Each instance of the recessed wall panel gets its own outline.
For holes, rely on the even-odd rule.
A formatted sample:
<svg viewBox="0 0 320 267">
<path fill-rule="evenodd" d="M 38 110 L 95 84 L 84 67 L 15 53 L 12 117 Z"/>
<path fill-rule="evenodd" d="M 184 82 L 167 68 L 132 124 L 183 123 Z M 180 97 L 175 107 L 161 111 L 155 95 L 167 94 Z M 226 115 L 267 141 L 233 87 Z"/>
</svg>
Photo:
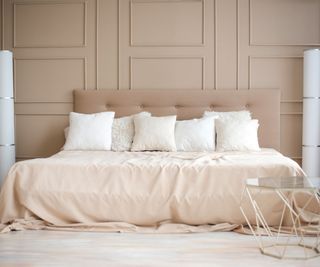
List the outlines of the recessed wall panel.
<svg viewBox="0 0 320 267">
<path fill-rule="evenodd" d="M 169 1 L 147 1 L 131 0 L 131 45 L 136 46 L 182 46 L 203 45 L 204 41 L 204 16 L 203 11 L 204 5 L 203 0 Z"/>
<path fill-rule="evenodd" d="M 86 21 L 86 6 L 85 2 L 64 2 L 37 2 L 14 3 L 14 47 L 70 47 L 85 46 L 85 33 L 86 29 L 85 25 Z"/>
<path fill-rule="evenodd" d="M 228 89 L 232 88 L 236 89 L 238 85 L 237 70 L 238 66 L 237 33 L 238 29 L 237 28 L 237 0 L 215 0 L 216 16 L 216 24 L 215 28 L 216 32 L 215 41 L 216 49 L 215 53 L 216 59 L 216 88 L 221 89 Z"/>
<path fill-rule="evenodd" d="M 251 57 L 250 62 L 250 88 L 277 88 L 281 89 L 281 98 L 283 101 L 290 100 L 301 100 L 303 92 L 303 62 L 302 58 L 296 57 Z"/>
<path fill-rule="evenodd" d="M 204 69 L 203 58 L 185 58 L 173 57 L 171 58 L 131 58 L 131 79 L 130 84 L 132 89 L 204 89 L 204 84 L 203 77 Z"/>
<path fill-rule="evenodd" d="M 16 153 L 18 158 L 22 158 L 26 157 L 30 158 L 35 157 L 46 157 L 58 152 L 64 143 L 64 139 L 63 130 L 68 124 L 68 116 L 56 116 L 52 115 L 48 116 L 42 115 L 16 115 L 16 147 L 17 151 Z"/>
<path fill-rule="evenodd" d="M 82 58 L 63 58 L 59 59 L 15 59 L 15 90 L 16 88 L 15 96 L 17 102 L 72 102 L 72 91 L 75 89 L 80 89 L 85 88 L 85 60 Z"/>
<path fill-rule="evenodd" d="M 282 153 L 287 156 L 296 158 L 297 157 L 301 157 L 302 153 L 302 116 L 300 115 L 281 115 L 281 140 L 280 138 L 281 146 L 281 153 Z"/>
<path fill-rule="evenodd" d="M 251 35 L 250 43 L 260 45 L 311 45 L 320 44 L 320 0 L 250 0 L 250 11 L 251 17 L 250 21 Z"/>
<path fill-rule="evenodd" d="M 0 47 L 14 51 L 15 59 L 15 78 L 18 148 L 20 158 L 30 158 L 49 154 L 59 150 L 63 142 L 62 129 L 64 125 L 56 132 L 61 138 L 53 144 L 45 138 L 46 133 L 53 140 L 51 124 L 60 127 L 60 122 L 72 109 L 72 90 L 76 88 L 105 89 L 183 89 L 233 89 L 280 88 L 282 95 L 281 111 L 282 149 L 285 154 L 298 158 L 301 147 L 301 131 L 289 136 L 299 125 L 302 115 L 302 55 L 306 47 L 320 47 L 320 0 L 314 0 L 57 0 L 0 0 L 3 5 L 0 21 Z"/>
</svg>

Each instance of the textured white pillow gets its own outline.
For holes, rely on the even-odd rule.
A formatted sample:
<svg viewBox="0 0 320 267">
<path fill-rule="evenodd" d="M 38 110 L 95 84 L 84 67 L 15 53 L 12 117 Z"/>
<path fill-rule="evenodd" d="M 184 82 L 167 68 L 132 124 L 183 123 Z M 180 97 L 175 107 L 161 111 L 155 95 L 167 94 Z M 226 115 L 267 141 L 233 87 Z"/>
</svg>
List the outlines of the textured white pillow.
<svg viewBox="0 0 320 267">
<path fill-rule="evenodd" d="M 238 121 L 233 120 L 225 121 L 219 119 L 215 120 L 215 124 L 217 135 L 217 151 L 260 151 L 258 140 L 258 129 L 259 125 L 258 120 Z"/>
<path fill-rule="evenodd" d="M 135 130 L 134 129 L 134 120 L 133 122 L 134 117 L 139 116 L 144 116 L 149 117 L 152 115 L 148 112 L 142 112 L 131 116 L 123 117 L 114 119 L 113 125 L 112 128 L 112 150 L 115 151 L 127 151 L 131 149 L 132 144 Z"/>
<path fill-rule="evenodd" d="M 133 117 L 136 116 L 150 116 L 152 115 L 148 112 L 142 112 L 137 114 L 129 116 L 114 119 L 112 127 L 112 141 L 111 150 L 116 151 L 130 151 L 133 140 L 134 134 L 134 126 Z M 69 131 L 69 127 L 64 128 L 64 133 L 65 139 L 67 139 Z"/>
<path fill-rule="evenodd" d="M 236 111 L 224 112 L 206 111 L 204 112 L 203 117 L 209 117 L 213 116 L 218 118 L 219 119 L 224 121 L 228 120 L 243 121 L 251 120 L 251 114 L 250 112 L 246 110 L 241 110 L 243 111 Z"/>
<path fill-rule="evenodd" d="M 178 151 L 211 151 L 215 149 L 215 136 L 212 134 L 214 130 L 214 117 L 207 117 L 207 118 L 179 121 L 176 122 L 175 130 L 175 134 L 176 146 Z"/>
<path fill-rule="evenodd" d="M 104 112 L 92 114 L 83 114 L 79 113 L 71 112 L 69 116 L 69 130 L 66 142 L 63 148 L 65 150 L 111 150 L 111 133 L 112 125 L 114 117 L 115 112 Z"/>
<path fill-rule="evenodd" d="M 134 118 L 135 133 L 132 146 L 131 151 L 152 151 L 156 150 L 161 151 L 176 151 L 175 138 L 174 132 L 175 128 L 176 116 L 153 117 L 138 116 Z"/>
</svg>

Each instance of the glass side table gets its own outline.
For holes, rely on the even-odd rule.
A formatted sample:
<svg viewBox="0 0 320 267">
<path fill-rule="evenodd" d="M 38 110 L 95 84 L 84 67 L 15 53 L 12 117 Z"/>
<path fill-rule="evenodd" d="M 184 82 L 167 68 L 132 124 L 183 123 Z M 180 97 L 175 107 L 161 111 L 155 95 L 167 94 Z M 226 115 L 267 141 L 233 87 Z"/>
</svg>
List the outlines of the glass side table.
<svg viewBox="0 0 320 267">
<path fill-rule="evenodd" d="M 242 195 L 240 205 L 240 209 L 247 223 L 259 246 L 261 253 L 281 259 L 285 258 L 292 259 L 306 259 L 320 256 L 320 245 L 319 241 L 320 229 L 320 177 L 308 178 L 310 177 L 269 177 L 267 178 L 261 178 L 247 179 L 245 188 Z M 261 196 L 263 192 L 269 197 L 278 198 L 282 207 L 280 219 L 278 225 L 269 226 L 268 221 L 264 214 L 261 203 Z M 248 213 L 254 214 L 255 222 L 250 224 Z M 284 225 L 285 217 L 290 223 L 290 227 Z M 300 198 L 298 209 L 294 206 Z M 305 221 L 306 216 L 309 218 Z"/>
</svg>

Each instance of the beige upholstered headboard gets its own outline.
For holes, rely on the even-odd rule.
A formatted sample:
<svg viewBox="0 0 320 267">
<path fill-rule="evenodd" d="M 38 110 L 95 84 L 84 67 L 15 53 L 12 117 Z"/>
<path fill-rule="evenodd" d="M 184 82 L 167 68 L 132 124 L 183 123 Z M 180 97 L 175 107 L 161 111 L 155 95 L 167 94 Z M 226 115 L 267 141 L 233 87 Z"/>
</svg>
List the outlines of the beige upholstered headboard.
<svg viewBox="0 0 320 267">
<path fill-rule="evenodd" d="M 179 119 L 188 119 L 201 117 L 205 110 L 226 111 L 248 109 L 252 114 L 253 118 L 259 119 L 260 124 L 259 133 L 259 142 L 261 147 L 280 148 L 280 91 L 275 89 L 252 89 L 248 90 L 74 90 L 74 111 L 82 113 L 92 113 L 106 111 L 115 111 L 117 117 L 129 115 L 143 111 L 148 111 L 157 116 L 176 114 Z"/>
</svg>

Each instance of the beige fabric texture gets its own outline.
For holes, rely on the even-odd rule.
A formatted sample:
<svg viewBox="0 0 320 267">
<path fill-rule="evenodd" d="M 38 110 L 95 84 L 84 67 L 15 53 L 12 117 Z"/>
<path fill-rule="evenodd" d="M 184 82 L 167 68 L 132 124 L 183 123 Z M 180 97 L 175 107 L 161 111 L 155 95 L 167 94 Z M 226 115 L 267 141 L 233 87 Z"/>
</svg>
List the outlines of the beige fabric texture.
<svg viewBox="0 0 320 267">
<path fill-rule="evenodd" d="M 232 230 L 245 222 L 239 208 L 240 197 L 247 177 L 294 176 L 303 175 L 303 171 L 296 162 L 271 149 L 264 149 L 258 152 L 197 152 L 123 152 L 101 151 L 62 151 L 52 157 L 18 162 L 12 168 L 3 185 L 0 195 L 0 214 L 2 231 L 25 229 L 62 229 L 112 231 L 132 231 L 189 232 L 223 230 Z M 265 203 L 261 207 L 270 225 L 277 225 L 281 214 L 281 200 L 271 197 L 267 191 L 258 199 Z M 254 223 L 254 215 L 249 213 L 250 220 Z"/>
</svg>

